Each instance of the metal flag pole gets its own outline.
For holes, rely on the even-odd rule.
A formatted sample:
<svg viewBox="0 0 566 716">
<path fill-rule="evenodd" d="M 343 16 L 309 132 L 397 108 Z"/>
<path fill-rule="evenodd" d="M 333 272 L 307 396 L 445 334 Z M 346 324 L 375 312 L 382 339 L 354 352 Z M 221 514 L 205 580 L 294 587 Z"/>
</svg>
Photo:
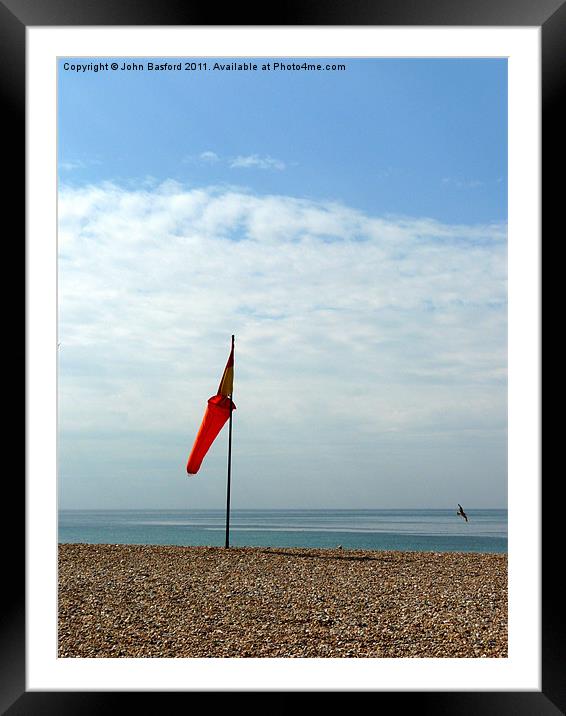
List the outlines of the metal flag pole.
<svg viewBox="0 0 566 716">
<path fill-rule="evenodd" d="M 232 392 L 229 397 L 230 397 L 229 433 L 228 452 L 227 488 L 226 526 L 225 543 L 225 548 L 229 548 L 229 532 L 230 510 L 230 497 L 231 475 L 231 457 L 232 435 L 232 415 L 233 411 L 232 407 L 233 391 L 233 384 L 232 387 Z M 232 352 L 234 349 L 234 335 L 232 335 Z"/>
</svg>

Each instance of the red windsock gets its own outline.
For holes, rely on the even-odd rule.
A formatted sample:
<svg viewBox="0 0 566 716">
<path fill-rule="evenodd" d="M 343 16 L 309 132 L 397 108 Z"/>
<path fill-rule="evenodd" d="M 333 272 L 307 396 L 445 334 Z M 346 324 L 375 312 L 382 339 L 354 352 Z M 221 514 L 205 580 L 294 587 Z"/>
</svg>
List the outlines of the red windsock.
<svg viewBox="0 0 566 716">
<path fill-rule="evenodd" d="M 207 407 L 187 463 L 187 474 L 197 474 L 203 460 L 211 445 L 230 416 L 230 411 L 236 409 L 236 407 L 229 397 L 219 394 L 212 397 L 208 400 Z"/>
</svg>

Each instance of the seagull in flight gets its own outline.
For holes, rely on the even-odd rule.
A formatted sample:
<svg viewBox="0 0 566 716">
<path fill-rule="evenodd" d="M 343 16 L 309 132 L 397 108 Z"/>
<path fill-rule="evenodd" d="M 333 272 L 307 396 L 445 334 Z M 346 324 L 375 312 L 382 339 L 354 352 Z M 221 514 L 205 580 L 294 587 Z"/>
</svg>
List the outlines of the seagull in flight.
<svg viewBox="0 0 566 716">
<path fill-rule="evenodd" d="M 459 511 L 458 509 L 457 514 L 461 516 L 468 522 L 468 518 L 461 505 L 458 502 Z"/>
</svg>

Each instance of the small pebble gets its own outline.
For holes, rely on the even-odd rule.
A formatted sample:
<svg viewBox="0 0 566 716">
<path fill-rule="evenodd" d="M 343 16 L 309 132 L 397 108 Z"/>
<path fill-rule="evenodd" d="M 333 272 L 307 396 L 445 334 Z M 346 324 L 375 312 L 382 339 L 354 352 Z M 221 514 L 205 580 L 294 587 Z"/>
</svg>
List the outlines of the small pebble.
<svg viewBox="0 0 566 716">
<path fill-rule="evenodd" d="M 58 657 L 169 658 L 236 657 L 381 658 L 417 657 L 428 658 L 504 658 L 508 656 L 507 554 L 465 553 L 387 552 L 337 549 L 184 547 L 170 546 L 62 544 L 59 548 Z"/>
</svg>

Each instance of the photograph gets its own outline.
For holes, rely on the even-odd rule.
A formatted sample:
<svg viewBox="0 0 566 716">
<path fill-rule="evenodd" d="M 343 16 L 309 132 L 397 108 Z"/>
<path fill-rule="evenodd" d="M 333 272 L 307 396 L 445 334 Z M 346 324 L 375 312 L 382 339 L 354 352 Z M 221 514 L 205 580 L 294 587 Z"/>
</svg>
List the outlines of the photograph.
<svg viewBox="0 0 566 716">
<path fill-rule="evenodd" d="M 507 657 L 507 59 L 61 57 L 58 61 L 58 488 L 59 594 L 58 656 L 63 657 Z"/>
<path fill-rule="evenodd" d="M 542 486 L 540 432 L 540 258 L 542 231 L 556 224 L 557 203 L 542 200 L 542 182 L 556 166 L 564 22 L 563 0 L 543 0 L 538 8 L 496 3 L 399 5 L 285 8 L 277 21 L 227 11 L 222 18 L 175 3 L 126 5 L 1 0 L 3 62 L 0 73 L 12 150 L 25 174 L 5 195 L 9 212 L 26 220 L 26 485 L 7 485 L 12 502 L 23 506 L 21 562 L 4 610 L 0 656 L 0 712 L 11 715 L 113 712 L 139 692 L 145 710 L 180 692 L 371 691 L 392 708 L 418 705 L 422 713 L 559 715 L 566 704 L 562 673 L 563 631 L 552 552 L 560 524 L 548 512 L 557 499 L 555 480 Z"/>
</svg>

